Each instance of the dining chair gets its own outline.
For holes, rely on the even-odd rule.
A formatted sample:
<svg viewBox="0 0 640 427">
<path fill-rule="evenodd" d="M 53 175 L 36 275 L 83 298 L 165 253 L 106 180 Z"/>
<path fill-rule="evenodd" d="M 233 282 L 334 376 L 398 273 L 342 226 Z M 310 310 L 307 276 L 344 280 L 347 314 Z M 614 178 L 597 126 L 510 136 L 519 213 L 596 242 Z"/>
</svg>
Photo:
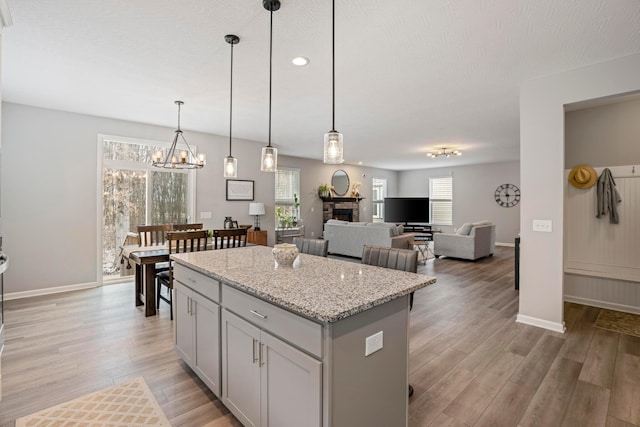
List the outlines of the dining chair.
<svg viewBox="0 0 640 427">
<path fill-rule="evenodd" d="M 141 225 L 137 226 L 137 230 L 139 238 L 138 242 L 140 246 L 152 246 L 161 245 L 165 244 L 167 238 L 166 234 L 171 230 L 171 224 L 162 224 L 160 225 Z"/>
<path fill-rule="evenodd" d="M 202 230 L 203 228 L 203 223 L 192 223 L 188 224 L 173 224 L 171 225 L 172 229 L 172 231 L 183 231 L 198 230 Z"/>
<path fill-rule="evenodd" d="M 321 239 L 314 239 L 299 237 L 294 237 L 293 242 L 297 247 L 299 252 L 301 253 L 320 256 L 327 257 L 328 253 L 328 245 L 329 241 Z"/>
<path fill-rule="evenodd" d="M 246 247 L 247 241 L 247 229 L 243 228 L 236 228 L 234 229 L 219 229 L 213 230 L 213 248 L 216 249 L 230 248 L 241 247 Z"/>
<path fill-rule="evenodd" d="M 207 230 L 197 230 L 195 231 L 178 231 L 168 232 L 167 235 L 169 250 L 169 254 L 199 251 L 207 249 Z M 173 281 L 173 261 L 169 261 L 169 270 L 158 272 L 155 277 L 156 279 L 156 290 L 157 308 L 160 309 L 160 301 L 162 300 L 169 304 L 170 310 L 170 317 L 173 321 L 172 297 Z M 167 287 L 167 297 L 161 294 L 162 286 Z"/>
<path fill-rule="evenodd" d="M 417 273 L 418 257 L 418 252 L 414 250 L 364 245 L 362 257 L 362 264 L 366 264 L 381 267 L 410 272 Z M 413 306 L 414 293 L 412 291 L 409 296 L 409 311 Z M 408 396 L 411 397 L 415 391 L 410 384 L 408 387 Z"/>
</svg>

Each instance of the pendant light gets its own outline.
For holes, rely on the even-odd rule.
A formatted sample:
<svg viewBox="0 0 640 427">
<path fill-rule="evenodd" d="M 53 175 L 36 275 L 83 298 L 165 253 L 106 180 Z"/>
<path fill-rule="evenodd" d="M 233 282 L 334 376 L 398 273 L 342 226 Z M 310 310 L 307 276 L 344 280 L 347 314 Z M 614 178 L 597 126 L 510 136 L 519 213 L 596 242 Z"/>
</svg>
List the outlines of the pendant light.
<svg viewBox="0 0 640 427">
<path fill-rule="evenodd" d="M 231 45 L 231 51 L 230 94 L 230 111 L 229 150 L 229 156 L 224 159 L 224 177 L 231 178 L 237 178 L 237 159 L 232 156 L 232 117 L 233 83 L 233 45 L 239 43 L 239 37 L 235 35 L 225 35 L 225 41 Z"/>
<path fill-rule="evenodd" d="M 194 153 L 184 137 L 180 125 L 180 114 L 181 106 L 185 103 L 176 99 L 175 103 L 178 107 L 178 124 L 173 141 L 165 156 L 163 150 L 156 151 L 152 156 L 152 166 L 161 168 L 178 169 L 201 169 L 206 163 L 206 159 L 203 153 L 197 155 Z M 177 150 L 177 146 L 179 137 L 184 142 L 186 149 Z"/>
<path fill-rule="evenodd" d="M 324 135 L 324 164 L 340 164 L 344 162 L 343 151 L 343 135 L 335 130 L 335 0 L 333 0 L 332 3 L 332 129 Z"/>
<path fill-rule="evenodd" d="M 269 122 L 268 145 L 262 148 L 261 159 L 261 171 L 266 172 L 277 172 L 277 149 L 271 145 L 271 123 L 272 73 L 272 56 L 273 34 L 273 12 L 279 10 L 281 5 L 280 0 L 263 0 L 263 5 L 266 10 L 270 11 L 270 42 L 269 65 Z"/>
</svg>

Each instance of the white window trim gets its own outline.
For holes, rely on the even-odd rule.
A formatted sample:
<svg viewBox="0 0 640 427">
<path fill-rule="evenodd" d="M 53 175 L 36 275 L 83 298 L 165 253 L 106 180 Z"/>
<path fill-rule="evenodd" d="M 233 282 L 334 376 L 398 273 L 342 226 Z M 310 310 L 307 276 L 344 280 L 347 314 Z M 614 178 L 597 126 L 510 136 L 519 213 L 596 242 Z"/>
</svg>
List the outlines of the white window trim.
<svg viewBox="0 0 640 427">
<path fill-rule="evenodd" d="M 454 210 L 453 205 L 453 197 L 454 187 L 453 178 L 453 173 L 448 175 L 428 176 L 428 191 L 430 202 L 429 210 L 430 220 L 432 225 L 439 225 L 448 226 L 453 225 Z M 451 224 L 441 223 L 437 223 L 433 222 L 433 218 L 432 214 L 431 203 L 434 201 L 451 201 Z M 443 178 L 451 178 L 451 199 L 437 199 L 431 197 L 431 179 L 440 179 Z"/>
<path fill-rule="evenodd" d="M 163 141 L 157 141 L 103 134 L 98 134 L 96 146 L 97 148 L 97 171 L 96 188 L 97 210 L 96 214 L 97 234 L 97 246 L 96 250 L 97 270 L 97 286 L 103 286 L 103 278 L 102 265 L 103 261 L 102 246 L 102 240 L 103 236 L 102 229 L 103 200 L 102 195 L 103 187 L 102 176 L 104 167 L 120 167 L 135 170 L 153 171 L 154 169 L 150 163 L 146 167 L 140 164 L 134 166 L 130 162 L 115 160 L 104 160 L 103 155 L 103 146 L 105 141 L 113 140 L 118 142 L 167 148 L 171 146 L 171 142 Z M 196 175 L 194 170 L 181 171 L 177 170 L 173 172 L 181 172 L 189 174 L 189 190 L 187 208 L 188 215 L 195 219 Z M 186 148 L 186 145 L 178 144 L 177 148 Z M 197 146 L 190 146 L 196 153 L 197 151 Z M 130 281 L 130 278 L 124 278 L 119 281 Z M 118 280 L 110 280 L 109 283 L 118 283 Z M 149 180 L 147 180 L 147 194 L 149 189 Z M 146 211 L 149 212 L 148 205 Z"/>
</svg>

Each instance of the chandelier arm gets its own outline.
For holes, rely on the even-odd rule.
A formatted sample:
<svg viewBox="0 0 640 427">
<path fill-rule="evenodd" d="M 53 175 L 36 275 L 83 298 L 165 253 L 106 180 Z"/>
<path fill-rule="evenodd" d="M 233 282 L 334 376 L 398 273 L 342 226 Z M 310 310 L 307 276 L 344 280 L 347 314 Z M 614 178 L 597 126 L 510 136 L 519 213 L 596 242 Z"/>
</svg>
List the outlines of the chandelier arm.
<svg viewBox="0 0 640 427">
<path fill-rule="evenodd" d="M 194 161 L 198 159 L 197 158 L 192 149 L 184 137 L 182 133 L 182 132 L 179 133 L 180 137 L 186 146 L 187 149 L 191 157 Z M 177 144 L 176 147 L 173 149 L 177 148 Z"/>
</svg>

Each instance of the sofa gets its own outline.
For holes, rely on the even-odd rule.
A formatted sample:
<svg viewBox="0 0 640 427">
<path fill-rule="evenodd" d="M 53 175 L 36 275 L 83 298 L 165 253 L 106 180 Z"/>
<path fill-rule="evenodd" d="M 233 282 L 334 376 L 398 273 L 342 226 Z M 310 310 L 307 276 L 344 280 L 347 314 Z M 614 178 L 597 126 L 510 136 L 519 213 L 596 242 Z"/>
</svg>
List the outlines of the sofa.
<svg viewBox="0 0 640 427">
<path fill-rule="evenodd" d="M 444 256 L 469 260 L 476 260 L 484 257 L 493 255 L 495 248 L 495 225 L 488 221 L 481 221 L 473 223 L 465 223 L 453 234 L 435 233 L 433 237 L 434 245 L 434 254 L 436 258 Z"/>
<path fill-rule="evenodd" d="M 390 223 L 380 223 L 350 222 L 338 220 L 329 220 L 325 223 L 323 238 L 329 241 L 328 253 L 361 258 L 363 251 L 363 246 L 367 245 L 407 249 L 409 242 L 413 236 L 412 234 L 403 234 L 403 227 Z"/>
</svg>

